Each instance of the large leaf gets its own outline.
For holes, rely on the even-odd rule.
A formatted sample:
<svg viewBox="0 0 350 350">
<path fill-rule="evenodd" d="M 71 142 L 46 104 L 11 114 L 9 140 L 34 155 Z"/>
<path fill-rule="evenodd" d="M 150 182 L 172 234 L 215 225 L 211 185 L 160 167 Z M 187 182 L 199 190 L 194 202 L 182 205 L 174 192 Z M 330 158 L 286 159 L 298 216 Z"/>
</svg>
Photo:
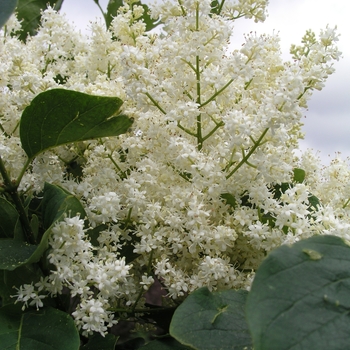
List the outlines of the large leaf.
<svg viewBox="0 0 350 350">
<path fill-rule="evenodd" d="M 123 102 L 119 98 L 115 97 L 94 96 L 74 91 L 61 89 L 53 89 L 42 93 L 36 96 L 28 107 L 23 112 L 20 125 L 20 135 L 22 146 L 29 158 L 33 158 L 38 154 L 48 149 L 64 144 L 110 136 L 116 136 L 126 132 L 132 124 L 132 120 L 124 115 L 115 115 L 120 108 Z"/>
<path fill-rule="evenodd" d="M 15 9 L 17 4 L 17 0 L 1 0 L 0 22 L 0 28 L 5 24 Z"/>
<path fill-rule="evenodd" d="M 28 244 L 28 243 L 13 239 L 0 239 L 0 269 L 5 270 L 13 270 L 19 266 L 27 262 L 28 259 L 30 258 L 37 248 L 37 246 Z"/>
<path fill-rule="evenodd" d="M 22 228 L 19 219 L 19 215 L 17 211 L 13 205 L 4 198 L 0 197 L 0 238 L 11 238 L 20 236 L 22 233 Z"/>
<path fill-rule="evenodd" d="M 169 337 L 161 339 L 155 340 L 154 340 L 150 342 L 145 345 L 140 347 L 140 350 L 189 350 L 193 349 L 192 347 L 188 347 L 184 345 L 183 345 L 174 339 L 170 337 Z"/>
<path fill-rule="evenodd" d="M 60 10 L 63 0 L 18 0 L 18 4 L 16 10 L 18 19 L 22 21 L 21 23 L 22 29 L 19 37 L 22 41 L 26 40 L 28 34 L 32 36 L 36 34 L 40 24 L 41 16 L 41 10 L 46 9 L 49 5 L 56 10 Z"/>
<path fill-rule="evenodd" d="M 72 318 L 67 314 L 54 308 L 46 307 L 37 311 L 29 311 L 23 312 L 20 305 L 10 305 L 0 308 L 0 339 L 1 349 L 14 350 L 71 350 L 78 350 L 80 342 L 79 335 L 75 326 Z"/>
<path fill-rule="evenodd" d="M 103 337 L 98 333 L 94 333 L 89 339 L 88 343 L 84 345 L 81 349 L 82 350 L 114 350 L 116 344 L 118 339 L 118 337 L 112 334 L 108 334 Z"/>
<path fill-rule="evenodd" d="M 258 269 L 247 300 L 247 319 L 252 335 L 255 350 L 264 349 L 312 349 L 325 350 L 348 349 L 350 342 L 350 246 L 339 237 L 331 236 L 315 236 L 299 242 L 290 247 L 283 246 L 271 252 Z"/>
<path fill-rule="evenodd" d="M 243 290 L 236 291 L 232 290 L 228 290 L 211 293 L 205 286 L 192 293 L 187 298 L 177 309 L 174 314 L 170 327 L 170 334 L 177 340 L 184 345 L 200 350 L 206 350 L 219 349 L 223 350 L 236 349 L 250 349 L 252 343 L 251 338 L 245 318 L 245 303 L 248 292 Z"/>
</svg>

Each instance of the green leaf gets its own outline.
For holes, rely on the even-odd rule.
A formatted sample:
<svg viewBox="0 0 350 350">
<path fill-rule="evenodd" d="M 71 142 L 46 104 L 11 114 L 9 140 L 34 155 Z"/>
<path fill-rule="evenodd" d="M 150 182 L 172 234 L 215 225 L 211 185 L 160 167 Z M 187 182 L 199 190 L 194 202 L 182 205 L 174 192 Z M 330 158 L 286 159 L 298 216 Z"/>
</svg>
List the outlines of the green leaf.
<svg viewBox="0 0 350 350">
<path fill-rule="evenodd" d="M 107 28 L 109 28 L 111 23 L 113 19 L 117 14 L 119 7 L 123 6 L 123 0 L 110 0 L 107 6 L 107 12 L 105 17 L 106 21 Z"/>
<path fill-rule="evenodd" d="M 293 178 L 294 182 L 299 183 L 303 183 L 305 179 L 305 172 L 304 170 L 299 168 L 295 168 L 294 170 L 293 168 L 293 174 L 294 174 Z"/>
<path fill-rule="evenodd" d="M 12 286 L 8 286 L 5 282 L 5 272 L 8 272 L 4 270 L 0 270 L 0 300 L 1 298 L 0 305 L 3 306 L 9 304 L 13 304 L 14 300 L 15 299 L 11 298 L 11 295 L 13 295 L 14 291 L 12 288 Z"/>
<path fill-rule="evenodd" d="M 290 247 L 282 246 L 271 252 L 258 269 L 247 300 L 246 314 L 255 350 L 264 349 L 298 349 L 339 350 L 349 348 L 350 340 L 350 297 L 350 248 L 349 243 L 336 236 L 314 236 L 296 243 Z"/>
<path fill-rule="evenodd" d="M 195 349 L 205 350 L 219 349 L 223 350 L 227 349 L 250 349 L 252 343 L 248 328 L 245 319 L 245 303 L 248 292 L 243 290 L 236 291 L 232 290 L 227 290 L 211 293 L 205 286 L 189 295 L 181 305 L 177 309 L 174 314 L 170 327 L 170 335 L 172 336 L 182 344 L 189 346 Z"/>
<path fill-rule="evenodd" d="M 19 218 L 19 214 L 13 205 L 4 198 L 0 197 L 0 238 L 11 238 L 23 235 L 22 229 Z"/>
<path fill-rule="evenodd" d="M 236 206 L 236 200 L 234 196 L 232 194 L 228 193 L 225 193 L 221 194 L 220 198 L 224 200 L 227 205 L 228 205 L 234 209 Z"/>
<path fill-rule="evenodd" d="M 142 4 L 141 1 L 140 2 L 136 2 L 134 5 L 142 6 L 144 9 L 144 13 L 142 17 L 143 20 L 146 25 L 146 31 L 149 31 L 153 29 L 158 26 L 162 22 L 158 19 L 152 19 L 149 13 L 150 9 L 149 8 L 146 4 Z"/>
<path fill-rule="evenodd" d="M 192 347 L 188 347 L 180 343 L 173 338 L 169 337 L 166 338 L 157 340 L 154 340 L 141 347 L 140 350 L 189 350 L 193 349 Z"/>
<path fill-rule="evenodd" d="M 1 2 L 0 21 L 0 28 L 5 24 L 14 11 L 17 5 L 17 0 L 2 0 Z"/>
<path fill-rule="evenodd" d="M 38 282 L 43 275 L 42 270 L 35 264 L 27 264 L 19 267 L 12 271 L 8 270 L 3 270 L 3 280 L 4 292 L 3 306 L 7 304 L 13 304 L 16 299 L 10 297 L 16 293 L 14 288 L 18 288 L 24 284 L 29 284 Z"/>
<path fill-rule="evenodd" d="M 5 270 L 13 270 L 19 266 L 27 262 L 27 261 L 32 255 L 35 251 L 37 247 L 36 245 L 31 245 L 25 242 L 13 239 L 0 239 L 0 269 Z"/>
<path fill-rule="evenodd" d="M 28 107 L 23 112 L 20 125 L 20 136 L 23 148 L 30 159 L 34 158 L 38 154 L 44 151 L 57 146 L 69 143 L 110 136 L 117 136 L 126 132 L 132 124 L 132 120 L 124 115 L 115 115 L 119 110 L 123 102 L 119 98 L 115 97 L 94 96 L 74 91 L 61 89 L 53 89 L 42 93 L 36 96 Z"/>
<path fill-rule="evenodd" d="M 29 311 L 23 312 L 20 305 L 8 305 L 0 308 L 0 340 L 1 348 L 9 350 L 48 350 L 78 350 L 80 343 L 79 335 L 72 319 L 68 314 L 54 308 L 46 307 L 37 311 Z"/>
<path fill-rule="evenodd" d="M 219 9 L 219 5 L 220 5 L 218 1 L 216 0 L 212 1 L 211 2 L 211 14 L 218 14 Z"/>
<path fill-rule="evenodd" d="M 18 19 L 22 21 L 21 23 L 22 29 L 19 36 L 20 40 L 25 41 L 28 34 L 31 36 L 35 35 L 37 32 L 40 24 L 41 16 L 41 10 L 43 10 L 50 6 L 56 10 L 60 10 L 63 0 L 18 0 L 18 4 L 16 10 Z"/>
<path fill-rule="evenodd" d="M 47 183 L 44 184 L 44 194 L 42 203 L 43 213 L 43 225 L 46 230 L 37 248 L 31 257 L 25 263 L 31 263 L 38 262 L 48 247 L 48 241 L 53 225 L 58 221 L 62 220 L 66 216 L 73 217 L 79 215 L 83 220 L 86 216 L 85 210 L 78 199 L 66 190 L 58 186 Z"/>
<path fill-rule="evenodd" d="M 103 337 L 98 333 L 94 333 L 89 339 L 88 343 L 84 345 L 81 349 L 82 350 L 114 350 L 116 344 L 118 339 L 118 337 L 112 334 L 108 334 Z"/>
<path fill-rule="evenodd" d="M 47 183 L 45 183 L 44 188 L 42 205 L 43 223 L 45 229 L 50 228 L 56 221 L 61 219 L 66 214 L 71 217 L 77 216 L 79 214 L 82 219 L 85 219 L 86 215 L 85 211 L 80 201 L 76 197 L 66 190 L 59 186 Z"/>
</svg>

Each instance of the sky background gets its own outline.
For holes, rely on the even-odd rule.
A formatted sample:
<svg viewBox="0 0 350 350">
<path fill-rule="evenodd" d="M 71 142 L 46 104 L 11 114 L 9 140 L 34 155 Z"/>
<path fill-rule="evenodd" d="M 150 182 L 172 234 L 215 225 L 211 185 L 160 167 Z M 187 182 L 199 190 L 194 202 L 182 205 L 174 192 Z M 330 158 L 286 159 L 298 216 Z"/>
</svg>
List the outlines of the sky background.
<svg viewBox="0 0 350 350">
<path fill-rule="evenodd" d="M 278 32 L 281 39 L 281 47 L 284 59 L 289 60 L 289 49 L 291 44 L 300 44 L 301 37 L 305 34 L 306 30 L 311 29 L 318 35 L 321 29 L 325 28 L 327 24 L 332 27 L 337 26 L 341 35 L 338 44 L 343 57 L 333 65 L 337 71 L 327 79 L 325 88 L 321 91 L 315 91 L 313 96 L 309 103 L 309 108 L 305 111 L 304 126 L 305 138 L 300 145 L 303 150 L 310 148 L 318 152 L 324 164 L 328 164 L 339 151 L 343 159 L 350 157 L 350 17 L 350 0 L 334 0 L 330 1 L 318 0 L 270 0 L 268 8 L 268 17 L 264 23 L 255 23 L 251 20 L 240 19 L 236 23 L 236 31 L 233 42 L 238 49 L 244 41 L 243 34 L 254 30 L 259 34 L 265 33 L 270 34 Z M 88 33 L 89 22 L 101 19 L 101 13 L 93 0 L 84 0 L 84 2 L 75 0 L 64 0 L 61 12 L 65 13 L 69 20 L 75 23 L 76 27 L 84 32 Z M 99 0 L 101 7 L 105 10 L 109 0 Z M 143 2 L 149 4 L 149 0 Z"/>
</svg>

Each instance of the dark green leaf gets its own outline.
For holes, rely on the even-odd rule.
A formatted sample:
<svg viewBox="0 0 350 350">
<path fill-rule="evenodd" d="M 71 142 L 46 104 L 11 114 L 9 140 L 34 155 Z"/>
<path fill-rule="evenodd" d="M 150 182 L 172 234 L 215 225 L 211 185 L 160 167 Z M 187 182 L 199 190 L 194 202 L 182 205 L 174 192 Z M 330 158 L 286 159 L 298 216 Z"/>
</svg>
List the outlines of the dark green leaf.
<svg viewBox="0 0 350 350">
<path fill-rule="evenodd" d="M 6 270 L 3 271 L 3 283 L 5 288 L 6 286 L 7 293 L 5 296 L 6 302 L 2 304 L 4 305 L 11 303 L 13 303 L 16 299 L 9 297 L 15 294 L 15 288 L 19 288 L 22 284 L 29 284 L 38 282 L 43 274 L 40 268 L 35 264 L 27 264 L 19 267 L 12 271 Z"/>
<path fill-rule="evenodd" d="M 143 345 L 145 344 L 145 339 L 141 337 L 135 337 L 135 338 L 128 340 L 122 343 L 116 345 L 115 350 L 133 350 L 138 349 Z"/>
<path fill-rule="evenodd" d="M 49 5 L 56 10 L 60 10 L 63 0 L 18 0 L 18 4 L 16 9 L 17 15 L 19 20 L 21 20 L 22 29 L 20 33 L 20 40 L 25 41 L 28 34 L 32 36 L 36 34 L 40 24 L 41 16 L 41 10 L 46 9 Z"/>
<path fill-rule="evenodd" d="M 34 236 L 34 237 L 36 241 L 38 237 L 40 222 L 39 224 L 39 219 L 37 215 L 33 214 L 30 222 L 30 226 Z"/>
<path fill-rule="evenodd" d="M 47 183 L 45 183 L 43 200 L 42 204 L 43 212 L 43 225 L 46 230 L 35 252 L 26 263 L 31 263 L 38 262 L 48 247 L 48 240 L 51 233 L 52 226 L 58 221 L 63 219 L 65 216 L 72 217 L 79 215 L 83 219 L 85 219 L 86 215 L 84 208 L 78 199 L 64 189 L 58 186 Z"/>
<path fill-rule="evenodd" d="M 33 254 L 37 247 L 36 245 L 31 245 L 25 242 L 13 239 L 0 239 L 0 269 L 7 270 L 13 270 L 19 266 L 25 263 Z"/>
<path fill-rule="evenodd" d="M 115 115 L 119 110 L 123 102 L 119 98 L 115 97 L 94 96 L 74 91 L 61 89 L 53 89 L 42 93 L 36 96 L 28 107 L 23 112 L 20 125 L 20 135 L 22 146 L 29 158 L 33 158 L 38 154 L 48 149 L 64 144 L 110 136 L 117 136 L 126 132 L 132 124 L 132 120 L 124 115 Z"/>
<path fill-rule="evenodd" d="M 193 349 L 192 347 L 188 347 L 180 343 L 173 338 L 169 337 L 161 339 L 152 341 L 145 345 L 140 348 L 140 350 L 189 350 Z"/>
<path fill-rule="evenodd" d="M 8 305 L 0 308 L 0 339 L 1 349 L 16 350 L 16 349 L 25 350 L 78 350 L 80 342 L 79 335 L 77 331 L 72 318 L 67 314 L 54 308 L 46 307 L 37 311 L 29 311 L 23 312 L 20 304 Z"/>
<path fill-rule="evenodd" d="M 119 7 L 123 6 L 123 0 L 110 0 L 107 6 L 106 23 L 108 29 L 113 19 L 117 14 Z"/>
<path fill-rule="evenodd" d="M 169 330 L 172 318 L 176 309 L 176 307 L 171 307 L 165 308 L 161 306 L 149 304 L 150 303 L 145 303 L 145 307 L 146 306 L 153 310 L 158 310 L 158 312 L 154 312 L 149 315 L 145 313 L 145 318 L 151 318 L 154 322 L 156 326 L 162 329 L 164 333 L 169 333 Z M 149 293 L 151 292 L 152 294 L 157 296 L 160 300 L 162 293 L 161 287 L 162 289 L 162 287 L 158 281 L 159 287 L 159 289 L 154 288 L 154 292 L 151 289 L 147 292 Z M 147 301 L 147 297 L 146 295 L 146 299 Z"/>
<path fill-rule="evenodd" d="M 305 172 L 304 170 L 299 168 L 294 168 L 296 169 L 293 169 L 294 176 L 293 177 L 294 182 L 299 183 L 303 183 L 305 179 Z"/>
<path fill-rule="evenodd" d="M 0 28 L 5 24 L 14 11 L 17 5 L 17 0 L 1 0 L 0 22 Z"/>
<path fill-rule="evenodd" d="M 221 194 L 220 198 L 224 200 L 226 204 L 230 206 L 234 209 L 236 206 L 236 200 L 234 196 L 232 194 L 228 193 L 225 193 Z"/>
<path fill-rule="evenodd" d="M 319 205 L 320 207 L 320 202 L 318 198 L 315 196 L 311 194 L 308 198 L 310 206 L 308 207 L 312 210 L 318 210 Z"/>
<path fill-rule="evenodd" d="M 295 243 L 292 247 L 282 246 L 270 253 L 258 269 L 247 300 L 247 319 L 252 335 L 255 350 L 264 349 L 298 349 L 339 350 L 349 348 L 350 340 L 350 297 L 350 248 L 348 243 L 338 237 L 332 236 L 314 236 L 308 239 Z"/>
<path fill-rule="evenodd" d="M 88 343 L 84 345 L 81 349 L 82 350 L 114 350 L 118 337 L 112 334 L 108 334 L 104 337 L 103 337 L 98 333 L 94 333 L 89 339 Z"/>
<path fill-rule="evenodd" d="M 219 2 L 216 0 L 215 0 L 211 2 L 211 14 L 218 14 L 219 8 Z"/>
<path fill-rule="evenodd" d="M 0 197 L 0 238 L 12 238 L 16 236 L 22 236 L 22 228 L 19 219 L 19 215 L 17 211 L 13 205 L 4 198 Z"/>
<path fill-rule="evenodd" d="M 3 306 L 9 304 L 13 304 L 14 300 L 14 299 L 10 296 L 14 294 L 15 290 L 12 289 L 12 286 L 8 286 L 5 282 L 5 273 L 8 272 L 4 270 L 0 270 L 0 305 Z M 1 329 L 0 331 L 1 333 Z"/>
<path fill-rule="evenodd" d="M 108 228 L 108 226 L 104 224 L 102 224 L 92 229 L 90 229 L 87 231 L 87 235 L 89 236 L 91 244 L 96 247 L 97 247 L 100 245 L 98 241 L 98 237 L 99 237 L 101 232 L 107 230 Z"/>
<path fill-rule="evenodd" d="M 182 344 L 189 346 L 195 349 L 205 350 L 220 349 L 222 350 L 251 348 L 252 340 L 245 319 L 245 303 L 248 292 L 243 290 L 236 291 L 232 290 L 228 290 L 211 293 L 205 286 L 189 295 L 181 305 L 177 309 L 174 314 L 170 327 L 170 334 Z"/>
<path fill-rule="evenodd" d="M 44 188 L 44 192 L 42 204 L 43 224 L 45 229 L 47 229 L 58 220 L 62 218 L 66 214 L 71 217 L 73 217 L 79 214 L 82 219 L 85 219 L 86 215 L 85 211 L 81 203 L 76 197 L 66 190 L 59 186 L 53 185 L 54 184 L 45 183 Z"/>
</svg>

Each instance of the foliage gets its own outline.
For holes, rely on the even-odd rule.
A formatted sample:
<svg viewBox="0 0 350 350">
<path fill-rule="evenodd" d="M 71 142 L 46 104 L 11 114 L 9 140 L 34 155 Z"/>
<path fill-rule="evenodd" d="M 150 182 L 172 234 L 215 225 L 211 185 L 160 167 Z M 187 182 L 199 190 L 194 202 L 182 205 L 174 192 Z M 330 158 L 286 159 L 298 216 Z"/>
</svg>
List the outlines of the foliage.
<svg viewBox="0 0 350 350">
<path fill-rule="evenodd" d="M 238 51 L 229 46 L 233 25 L 242 17 L 265 21 L 267 1 L 182 1 L 145 5 L 138 1 L 110 1 L 105 12 L 96 0 L 107 25 L 92 24 L 90 37 L 86 38 L 74 30 L 57 11 L 63 2 L 48 3 L 19 1 L 15 15 L 6 22 L 16 3 L 6 0 L 0 23 L 4 24 L 1 44 L 0 175 L 0 342 L 8 348 L 99 349 L 274 349 L 295 348 L 342 349 L 348 345 L 347 314 L 349 235 L 350 170 L 339 158 L 323 170 L 310 152 L 297 159 L 293 154 L 301 137 L 301 115 L 313 90 L 322 88 L 340 54 L 336 47 L 337 35 L 329 26 L 318 37 L 311 31 L 306 32 L 301 46 L 292 45 L 293 61 L 282 62 L 277 36 L 248 35 L 243 46 Z"/>
</svg>

